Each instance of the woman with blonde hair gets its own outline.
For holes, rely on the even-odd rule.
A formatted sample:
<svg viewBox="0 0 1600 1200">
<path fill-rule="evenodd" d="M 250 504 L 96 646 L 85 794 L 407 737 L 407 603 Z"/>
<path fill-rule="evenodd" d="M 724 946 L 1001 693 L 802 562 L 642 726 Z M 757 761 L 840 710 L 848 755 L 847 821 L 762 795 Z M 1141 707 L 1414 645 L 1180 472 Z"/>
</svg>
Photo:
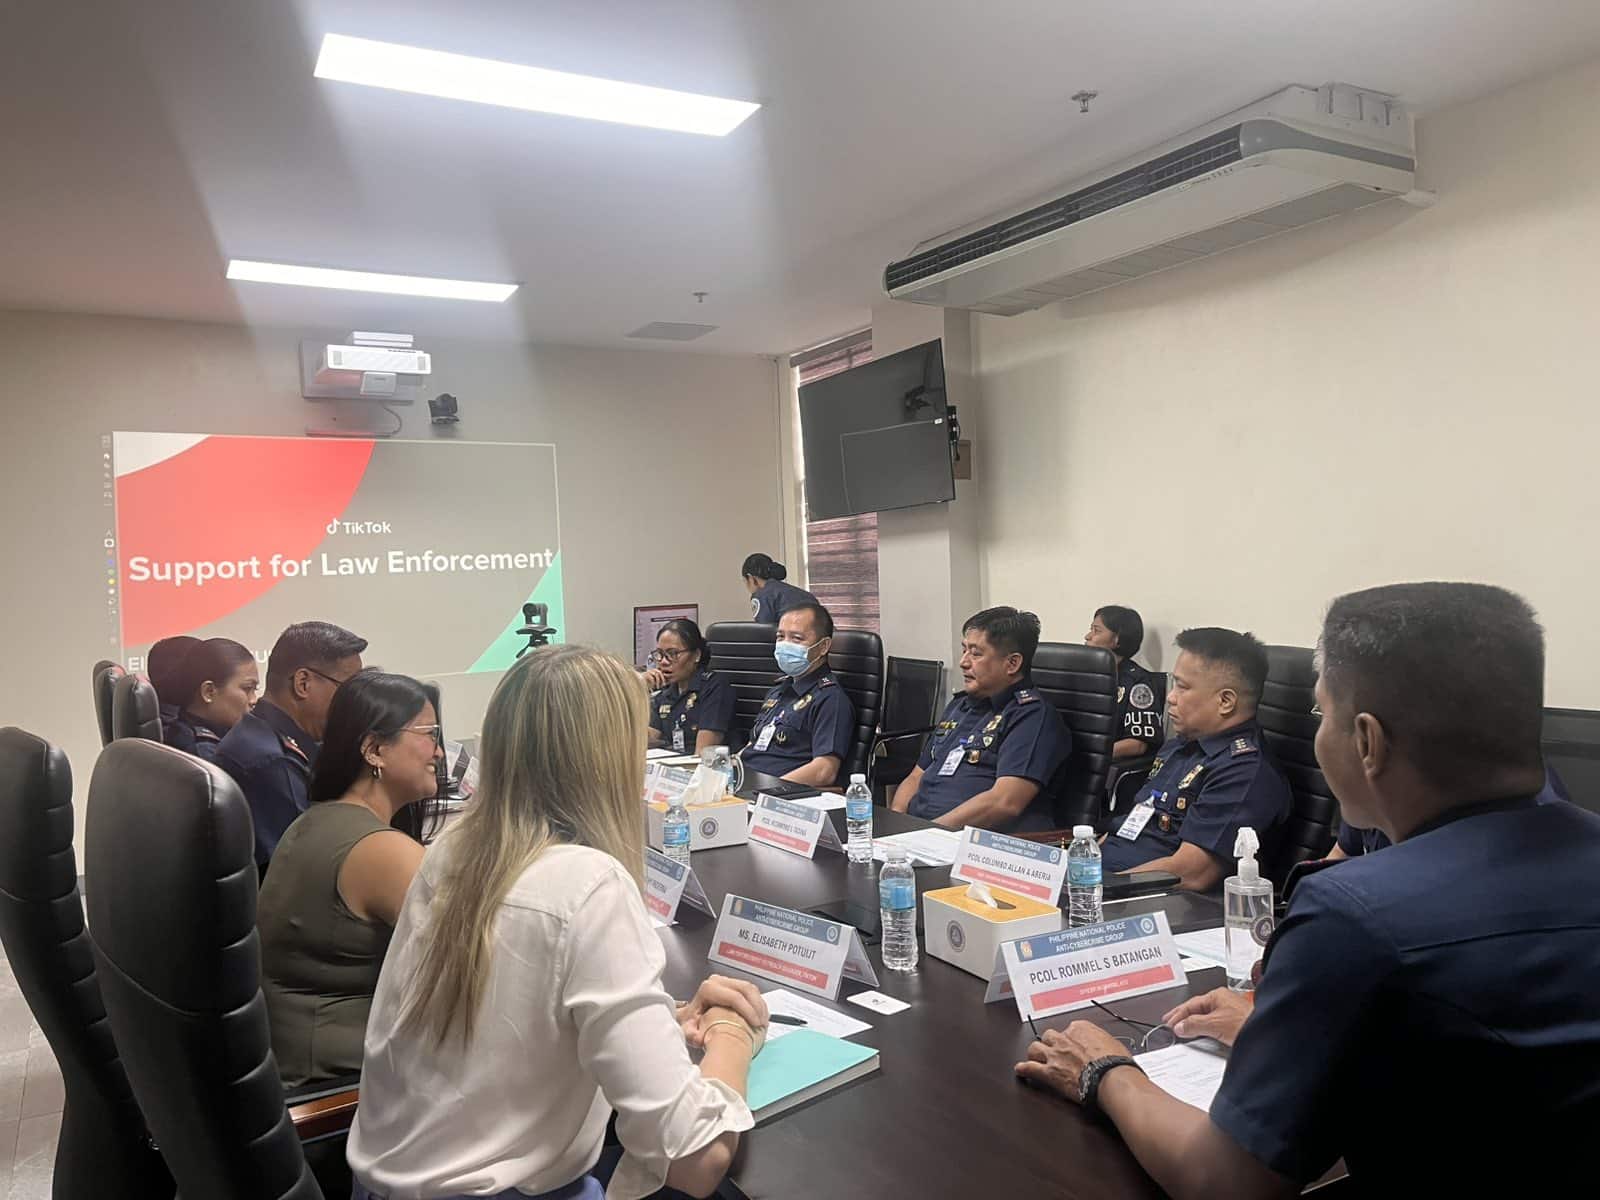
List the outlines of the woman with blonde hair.
<svg viewBox="0 0 1600 1200">
<path fill-rule="evenodd" d="M 367 1024 L 361 1103 L 347 1146 L 357 1200 L 450 1200 L 465 1196 L 593 1200 L 602 1194 L 594 1169 L 611 1111 L 624 1154 L 605 1193 L 614 1200 L 635 1200 L 665 1185 L 703 1197 L 716 1189 L 752 1116 L 743 1098 L 748 1067 L 764 1040 L 768 1012 L 756 987 L 712 975 L 688 1004 L 674 1007 L 661 983 L 666 958 L 641 901 L 645 820 L 641 800 L 647 709 L 645 687 L 632 669 L 607 654 L 581 647 L 551 646 L 528 654 L 506 672 L 490 701 L 482 729 L 480 780 L 472 805 L 426 853 L 395 927 Z M 690 1047 L 704 1052 L 696 1068 Z"/>
</svg>

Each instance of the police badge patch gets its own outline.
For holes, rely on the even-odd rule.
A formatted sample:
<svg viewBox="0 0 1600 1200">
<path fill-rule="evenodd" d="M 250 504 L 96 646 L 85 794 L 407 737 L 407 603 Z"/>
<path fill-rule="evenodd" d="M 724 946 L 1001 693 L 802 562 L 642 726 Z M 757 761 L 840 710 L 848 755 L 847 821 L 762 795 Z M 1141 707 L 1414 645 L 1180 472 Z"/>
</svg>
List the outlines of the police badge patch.
<svg viewBox="0 0 1600 1200">
<path fill-rule="evenodd" d="M 1131 690 L 1128 698 L 1131 706 L 1138 709 L 1147 709 L 1154 706 L 1154 696 L 1153 689 L 1146 683 L 1137 683 Z"/>
</svg>

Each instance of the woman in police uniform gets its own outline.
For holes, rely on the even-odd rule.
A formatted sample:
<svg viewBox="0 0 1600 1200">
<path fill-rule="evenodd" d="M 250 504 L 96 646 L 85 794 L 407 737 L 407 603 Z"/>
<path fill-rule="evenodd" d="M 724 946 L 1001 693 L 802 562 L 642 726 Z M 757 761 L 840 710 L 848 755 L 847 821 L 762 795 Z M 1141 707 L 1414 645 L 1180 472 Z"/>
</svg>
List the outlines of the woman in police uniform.
<svg viewBox="0 0 1600 1200">
<path fill-rule="evenodd" d="M 741 570 L 745 585 L 751 596 L 752 618 L 756 622 L 775 625 L 786 611 L 803 604 L 817 604 L 816 597 L 807 591 L 786 582 L 786 567 L 766 555 L 757 553 L 749 556 L 744 560 Z"/>
<path fill-rule="evenodd" d="M 652 691 L 649 734 L 650 746 L 668 748 L 683 753 L 697 753 L 711 746 L 724 744 L 733 713 L 734 695 L 730 684 L 710 668 L 710 651 L 696 622 L 676 618 L 661 627 L 645 678 Z"/>
<path fill-rule="evenodd" d="M 214 759 L 220 740 L 255 704 L 260 685 L 258 665 L 250 649 L 228 638 L 211 638 L 190 648 L 177 668 L 170 672 L 168 689 L 172 694 L 170 705 L 163 703 L 163 742 L 209 761 Z M 164 703 L 169 697 L 158 692 Z"/>
</svg>

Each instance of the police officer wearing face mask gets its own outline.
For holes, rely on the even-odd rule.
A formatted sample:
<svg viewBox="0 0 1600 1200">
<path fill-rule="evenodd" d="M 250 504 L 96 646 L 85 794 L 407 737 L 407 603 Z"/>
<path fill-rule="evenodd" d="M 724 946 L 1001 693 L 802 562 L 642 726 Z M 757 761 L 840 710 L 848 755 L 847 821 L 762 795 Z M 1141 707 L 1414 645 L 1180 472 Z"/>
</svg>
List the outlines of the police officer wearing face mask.
<svg viewBox="0 0 1600 1200">
<path fill-rule="evenodd" d="M 774 657 L 787 678 L 768 693 L 752 730 L 750 743 L 741 754 L 746 769 L 816 787 L 833 786 L 849 752 L 855 728 L 853 704 L 830 672 L 827 656 L 834 629 L 831 616 L 821 604 L 811 603 L 793 607 L 779 619 Z"/>
<path fill-rule="evenodd" d="M 961 668 L 965 691 L 948 706 L 913 772 L 898 787 L 891 806 L 955 830 L 967 825 L 1013 833 L 1046 831 L 1054 826 L 1047 786 L 1071 751 L 1071 735 L 1058 713 L 1030 684 L 1029 673 L 1040 635 L 1038 616 L 1009 607 L 994 607 L 973 615 L 963 629 Z"/>
</svg>

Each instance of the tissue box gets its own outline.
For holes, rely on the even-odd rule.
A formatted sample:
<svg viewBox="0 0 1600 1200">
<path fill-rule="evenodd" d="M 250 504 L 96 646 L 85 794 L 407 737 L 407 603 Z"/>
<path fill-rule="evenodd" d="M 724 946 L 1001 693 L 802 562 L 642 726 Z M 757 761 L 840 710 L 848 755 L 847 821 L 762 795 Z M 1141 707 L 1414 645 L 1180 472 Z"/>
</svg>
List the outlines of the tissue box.
<svg viewBox="0 0 1600 1200">
<path fill-rule="evenodd" d="M 994 909 L 967 896 L 967 884 L 926 892 L 923 896 L 924 938 L 926 953 L 988 981 L 992 976 L 1001 943 L 1061 929 L 1064 921 L 1060 909 L 991 885 L 989 890 L 993 898 L 1015 907 Z"/>
<path fill-rule="evenodd" d="M 746 802 L 737 796 L 725 795 L 721 800 L 708 804 L 690 804 L 686 806 L 690 817 L 691 851 L 748 843 L 748 810 Z M 646 803 L 649 845 L 659 851 L 663 845 L 662 829 L 666 808 L 665 803 Z"/>
</svg>

